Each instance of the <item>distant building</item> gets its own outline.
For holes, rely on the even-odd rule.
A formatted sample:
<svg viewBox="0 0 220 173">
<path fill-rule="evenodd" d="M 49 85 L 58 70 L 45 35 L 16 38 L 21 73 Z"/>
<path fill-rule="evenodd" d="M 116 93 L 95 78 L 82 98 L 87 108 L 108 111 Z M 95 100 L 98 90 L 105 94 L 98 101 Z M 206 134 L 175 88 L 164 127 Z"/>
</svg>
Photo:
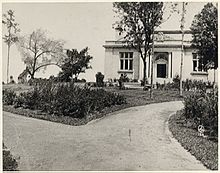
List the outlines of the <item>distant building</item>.
<svg viewBox="0 0 220 173">
<path fill-rule="evenodd" d="M 26 66 L 26 68 L 18 77 L 18 83 L 21 84 L 27 83 L 31 78 L 31 76 L 28 68 Z"/>
<path fill-rule="evenodd" d="M 180 74 L 181 50 L 181 30 L 162 30 L 155 32 L 155 51 L 154 58 L 153 73 L 154 83 L 159 82 L 157 83 L 171 82 L 174 77 Z M 117 35 L 116 41 L 106 41 L 104 46 L 105 50 L 105 65 L 104 70 L 105 80 L 115 79 L 119 79 L 121 74 L 126 74 L 130 79 L 143 80 L 143 63 L 137 50 L 125 47 L 123 40 Z M 214 81 L 213 75 L 204 70 L 204 66 L 202 62 L 199 58 L 196 50 L 191 47 L 191 42 L 192 37 L 191 32 L 187 29 L 184 36 L 184 48 L 183 71 L 183 79 L 193 79 L 207 81 Z M 146 69 L 148 83 L 150 83 L 151 69 L 151 56 L 148 56 L 146 61 L 147 65 L 147 71 Z"/>
</svg>

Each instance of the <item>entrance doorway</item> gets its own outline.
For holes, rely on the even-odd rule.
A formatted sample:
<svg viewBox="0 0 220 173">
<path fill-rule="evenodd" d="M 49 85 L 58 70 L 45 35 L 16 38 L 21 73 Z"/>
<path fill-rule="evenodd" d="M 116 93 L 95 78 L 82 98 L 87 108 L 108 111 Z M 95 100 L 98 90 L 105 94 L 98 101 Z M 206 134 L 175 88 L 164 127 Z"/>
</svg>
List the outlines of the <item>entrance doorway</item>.
<svg viewBox="0 0 220 173">
<path fill-rule="evenodd" d="M 166 70 L 167 69 L 166 64 L 157 64 L 157 78 L 166 78 L 166 73 L 167 75 Z"/>
</svg>

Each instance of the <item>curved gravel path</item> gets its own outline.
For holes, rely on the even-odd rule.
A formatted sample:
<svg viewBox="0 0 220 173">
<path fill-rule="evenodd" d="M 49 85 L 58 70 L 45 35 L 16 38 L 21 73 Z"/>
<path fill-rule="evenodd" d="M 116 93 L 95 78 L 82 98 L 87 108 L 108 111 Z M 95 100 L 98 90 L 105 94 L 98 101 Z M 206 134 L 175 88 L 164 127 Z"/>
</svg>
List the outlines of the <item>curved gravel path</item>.
<svg viewBox="0 0 220 173">
<path fill-rule="evenodd" d="M 6 145 L 16 157 L 20 157 L 19 162 L 19 170 L 30 170 L 34 171 L 39 170 L 92 170 L 104 170 L 135 171 L 140 170 L 151 171 L 155 170 L 160 171 L 179 170 L 206 170 L 206 168 L 189 153 L 180 146 L 180 144 L 173 139 L 167 127 L 167 121 L 170 114 L 182 108 L 183 106 L 182 102 L 165 102 L 167 103 L 150 104 L 150 105 L 134 107 L 116 112 L 102 119 L 91 122 L 83 126 L 70 126 L 21 116 L 6 112 L 3 113 L 3 140 Z"/>
</svg>

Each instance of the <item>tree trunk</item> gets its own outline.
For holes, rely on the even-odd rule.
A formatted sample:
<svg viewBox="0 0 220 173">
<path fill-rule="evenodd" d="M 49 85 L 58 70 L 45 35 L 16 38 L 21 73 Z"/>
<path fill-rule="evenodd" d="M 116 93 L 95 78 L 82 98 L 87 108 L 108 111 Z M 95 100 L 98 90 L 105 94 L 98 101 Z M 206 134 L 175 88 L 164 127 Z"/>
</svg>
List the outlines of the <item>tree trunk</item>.
<svg viewBox="0 0 220 173">
<path fill-rule="evenodd" d="M 180 26 L 182 34 L 181 45 L 181 57 L 180 72 L 180 96 L 183 96 L 182 79 L 183 68 L 183 64 L 184 48 L 183 42 L 184 40 L 184 26 L 185 14 L 184 16 L 185 12 L 185 2 L 183 2 L 182 5 L 182 15 L 181 22 L 181 26 Z"/>
<path fill-rule="evenodd" d="M 8 55 L 7 60 L 7 85 L 9 82 L 9 66 L 10 52 L 10 42 L 8 45 L 8 53 L 7 57 Z"/>
<path fill-rule="evenodd" d="M 35 73 L 36 72 L 32 72 L 31 74 L 30 72 L 31 79 L 34 79 Z"/>
<path fill-rule="evenodd" d="M 151 65 L 151 84 L 150 95 L 150 99 L 154 98 L 153 97 L 153 72 L 154 58 L 154 28 L 153 30 L 152 39 L 153 37 L 152 42 L 152 50 Z"/>
<path fill-rule="evenodd" d="M 143 59 L 144 68 L 143 69 L 143 85 L 144 89 L 146 85 L 146 70 L 147 64 L 146 63 L 146 59 Z"/>
</svg>

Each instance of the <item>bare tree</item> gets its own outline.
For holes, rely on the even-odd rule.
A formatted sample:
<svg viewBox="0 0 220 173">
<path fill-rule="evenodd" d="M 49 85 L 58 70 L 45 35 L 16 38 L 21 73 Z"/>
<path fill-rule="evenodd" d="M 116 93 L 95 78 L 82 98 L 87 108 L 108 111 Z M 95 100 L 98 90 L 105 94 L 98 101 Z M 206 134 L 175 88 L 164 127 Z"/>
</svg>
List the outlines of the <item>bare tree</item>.
<svg viewBox="0 0 220 173">
<path fill-rule="evenodd" d="M 17 42 L 18 41 L 17 32 L 20 32 L 20 29 L 18 29 L 18 23 L 15 22 L 15 20 L 14 11 L 10 10 L 9 11 L 8 9 L 7 14 L 3 14 L 2 24 L 6 26 L 7 30 L 7 35 L 6 33 L 3 37 L 4 42 L 7 44 L 7 84 L 9 81 L 9 66 L 10 62 L 9 64 L 10 56 L 10 49 L 13 43 Z"/>
<path fill-rule="evenodd" d="M 19 38 L 19 42 L 18 46 L 22 56 L 23 56 L 23 60 L 27 67 L 30 72 L 31 78 L 34 78 L 36 72 L 40 70 L 40 69 L 44 69 L 45 70 L 47 66 L 51 65 L 55 65 L 59 67 L 60 67 L 60 64 L 62 61 L 66 56 L 66 55 L 63 49 L 64 43 L 64 41 L 60 40 L 56 40 L 49 38 L 47 38 L 46 32 L 40 29 L 36 29 L 38 30 L 32 32 L 32 34 L 25 36 Z"/>
</svg>

